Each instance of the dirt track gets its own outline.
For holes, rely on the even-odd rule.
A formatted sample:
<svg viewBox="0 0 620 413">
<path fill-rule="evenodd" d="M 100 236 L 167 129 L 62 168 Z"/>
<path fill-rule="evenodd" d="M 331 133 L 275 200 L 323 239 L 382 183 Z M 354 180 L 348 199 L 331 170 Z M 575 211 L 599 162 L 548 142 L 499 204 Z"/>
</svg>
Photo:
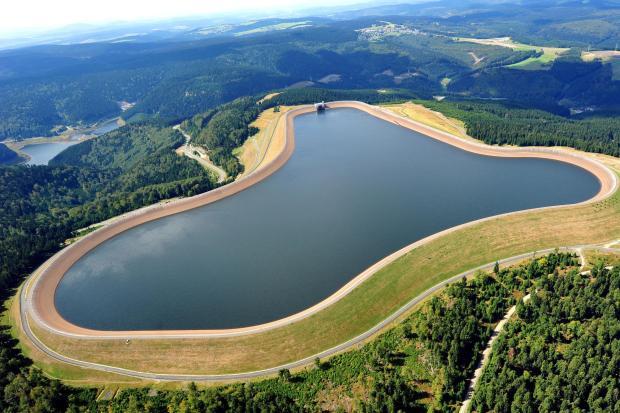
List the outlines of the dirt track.
<svg viewBox="0 0 620 413">
<path fill-rule="evenodd" d="M 491 217 L 457 226 L 425 238 L 407 246 L 376 263 L 353 279 L 330 297 L 310 308 L 286 318 L 257 326 L 224 330 L 176 330 L 154 331 L 102 331 L 87 329 L 71 324 L 60 316 L 54 305 L 54 293 L 63 275 L 77 260 L 103 242 L 127 230 L 143 223 L 206 205 L 237 193 L 266 178 L 285 164 L 293 153 L 295 147 L 293 121 L 296 116 L 314 111 L 313 106 L 304 106 L 285 113 L 286 119 L 283 125 L 286 140 L 282 152 L 271 161 L 244 178 L 210 192 L 135 211 L 88 235 L 58 253 L 36 270 L 26 284 L 25 301 L 20 311 L 25 312 L 33 322 L 57 334 L 83 338 L 136 338 L 215 337 L 236 336 L 261 332 L 289 324 L 309 316 L 334 303 L 346 295 L 379 270 L 415 248 L 450 232 L 496 217 Z M 600 180 L 601 186 L 599 193 L 586 203 L 598 201 L 614 193 L 617 185 L 615 174 L 598 162 L 583 156 L 546 148 L 507 148 L 490 146 L 456 137 L 394 114 L 380 108 L 359 102 L 331 102 L 328 107 L 335 108 L 348 107 L 364 111 L 376 117 L 423 134 L 467 151 L 487 156 L 506 157 L 526 157 L 545 158 L 570 163 L 588 170 Z M 537 209 L 562 208 L 558 206 Z M 503 215 L 517 214 L 523 211 Z"/>
</svg>

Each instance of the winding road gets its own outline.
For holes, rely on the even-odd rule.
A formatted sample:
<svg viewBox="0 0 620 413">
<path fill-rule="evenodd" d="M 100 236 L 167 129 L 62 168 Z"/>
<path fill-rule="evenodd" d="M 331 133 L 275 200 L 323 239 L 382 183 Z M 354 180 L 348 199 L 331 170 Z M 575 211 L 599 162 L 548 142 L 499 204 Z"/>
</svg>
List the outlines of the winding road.
<svg viewBox="0 0 620 413">
<path fill-rule="evenodd" d="M 173 129 L 177 130 L 184 136 L 186 143 L 180 148 L 184 155 L 198 162 L 204 167 L 217 175 L 217 183 L 223 183 L 228 177 L 227 173 L 220 167 L 212 163 L 208 155 L 202 147 L 192 145 L 190 142 L 191 136 L 182 129 L 180 124 L 173 127 Z"/>
<path fill-rule="evenodd" d="M 267 369 L 240 373 L 215 375 L 165 374 L 139 371 L 74 359 L 63 355 L 50 348 L 41 341 L 32 330 L 26 312 L 22 310 L 26 307 L 27 293 L 32 277 L 28 279 L 20 291 L 20 319 L 23 331 L 32 344 L 40 351 L 55 361 L 82 368 L 91 369 L 130 377 L 160 381 L 185 381 L 216 382 L 249 379 L 276 374 L 283 369 L 293 369 L 312 364 L 316 358 L 324 358 L 352 348 L 384 329 L 415 306 L 447 285 L 482 270 L 490 270 L 496 263 L 492 262 L 461 273 L 439 283 L 425 291 L 408 302 L 398 310 L 372 328 L 346 342 L 314 355 L 289 363 Z M 536 255 L 543 255 L 551 252 L 556 249 L 538 250 L 503 259 L 498 261 L 501 265 L 511 265 Z M 579 253 L 585 248 L 589 248 L 620 253 L 619 249 L 601 247 L 596 245 L 579 245 L 575 246 L 558 248 L 562 251 L 571 251 Z M 162 335 L 161 339 L 167 337 Z"/>
</svg>

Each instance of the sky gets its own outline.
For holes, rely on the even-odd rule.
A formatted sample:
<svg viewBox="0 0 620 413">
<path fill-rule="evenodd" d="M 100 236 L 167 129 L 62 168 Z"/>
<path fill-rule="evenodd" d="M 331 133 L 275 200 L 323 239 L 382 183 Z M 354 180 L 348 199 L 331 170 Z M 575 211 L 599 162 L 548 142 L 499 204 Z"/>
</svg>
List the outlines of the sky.
<svg viewBox="0 0 620 413">
<path fill-rule="evenodd" d="M 298 8 L 321 6 L 331 6 L 360 3 L 365 0 L 104 0 L 0 0 L 0 33 L 4 35 L 25 33 L 35 31 L 43 31 L 75 24 L 98 24 L 115 21 L 159 20 L 168 18 L 194 16 L 198 17 L 233 12 L 251 12 L 258 11 L 267 14 L 282 11 L 292 11 Z"/>
</svg>

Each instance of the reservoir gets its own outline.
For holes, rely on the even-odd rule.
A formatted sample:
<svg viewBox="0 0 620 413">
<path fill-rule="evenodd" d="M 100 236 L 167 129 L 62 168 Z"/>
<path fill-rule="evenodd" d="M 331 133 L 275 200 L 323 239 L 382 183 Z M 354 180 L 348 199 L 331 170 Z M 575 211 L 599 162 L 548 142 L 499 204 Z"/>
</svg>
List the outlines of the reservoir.
<svg viewBox="0 0 620 413">
<path fill-rule="evenodd" d="M 25 163 L 28 165 L 47 165 L 49 161 L 62 151 L 75 144 L 79 143 L 79 141 L 65 141 L 45 143 L 26 145 L 21 150 L 29 155 L 30 159 Z"/>
<path fill-rule="evenodd" d="M 90 133 L 96 136 L 99 136 L 117 129 L 120 127 L 119 123 L 119 118 L 114 118 L 100 123 L 100 124 L 96 125 L 98 126 Z"/>
<path fill-rule="evenodd" d="M 36 144 L 25 145 L 21 150 L 29 155 L 31 158 L 25 164 L 32 165 L 47 165 L 51 159 L 67 148 L 81 142 L 73 136 L 70 140 Z M 118 118 L 114 118 L 103 122 L 96 127 L 90 134 L 95 136 L 99 136 L 119 128 Z"/>
<path fill-rule="evenodd" d="M 354 109 L 333 109 L 321 114 L 307 114 L 295 118 L 296 149 L 288 162 L 269 178 L 239 193 L 209 205 L 141 225 L 108 240 L 80 259 L 61 280 L 54 298 L 59 313 L 69 321 L 83 327 L 104 330 L 211 329 L 242 327 L 268 322 L 299 312 L 326 298 L 372 264 L 408 244 L 449 227 L 496 214 L 544 206 L 575 203 L 591 198 L 600 190 L 600 182 L 588 172 L 573 165 L 545 159 L 497 158 L 472 154 Z"/>
</svg>

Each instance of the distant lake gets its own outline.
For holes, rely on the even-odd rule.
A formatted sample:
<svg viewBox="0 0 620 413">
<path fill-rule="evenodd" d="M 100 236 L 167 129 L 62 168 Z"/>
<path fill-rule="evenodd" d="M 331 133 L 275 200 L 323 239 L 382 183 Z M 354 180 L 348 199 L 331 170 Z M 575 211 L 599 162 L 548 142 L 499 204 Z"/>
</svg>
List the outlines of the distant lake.
<svg viewBox="0 0 620 413">
<path fill-rule="evenodd" d="M 21 150 L 29 155 L 32 158 L 25 164 L 34 165 L 47 165 L 50 160 L 58 154 L 70 146 L 80 143 L 82 141 L 74 140 L 75 136 L 71 136 L 71 140 L 65 141 L 34 144 L 24 146 Z M 91 133 L 92 135 L 99 136 L 119 128 L 117 122 L 117 118 L 100 123 Z"/>
<path fill-rule="evenodd" d="M 64 141 L 60 142 L 55 142 L 25 145 L 21 150 L 30 156 L 30 160 L 25 163 L 29 165 L 47 165 L 50 160 L 58 154 L 67 148 L 80 142 L 78 141 Z"/>
<path fill-rule="evenodd" d="M 94 135 L 99 136 L 119 128 L 118 122 L 118 118 L 114 118 L 107 121 L 103 122 L 97 126 L 97 128 L 92 131 L 93 136 Z"/>
<path fill-rule="evenodd" d="M 496 158 L 472 154 L 353 109 L 335 109 L 322 114 L 306 114 L 295 119 L 296 149 L 289 162 L 269 178 L 238 194 L 209 205 L 141 225 L 107 241 L 79 260 L 62 279 L 55 295 L 56 306 L 63 317 L 77 325 L 101 330 L 158 329 L 215 329 L 247 326 L 276 320 L 303 310 L 326 298 L 372 264 L 408 244 L 444 229 L 476 219 L 506 212 L 551 205 L 575 203 L 593 197 L 601 189 L 598 180 L 585 170 L 568 164 L 544 159 Z"/>
</svg>

